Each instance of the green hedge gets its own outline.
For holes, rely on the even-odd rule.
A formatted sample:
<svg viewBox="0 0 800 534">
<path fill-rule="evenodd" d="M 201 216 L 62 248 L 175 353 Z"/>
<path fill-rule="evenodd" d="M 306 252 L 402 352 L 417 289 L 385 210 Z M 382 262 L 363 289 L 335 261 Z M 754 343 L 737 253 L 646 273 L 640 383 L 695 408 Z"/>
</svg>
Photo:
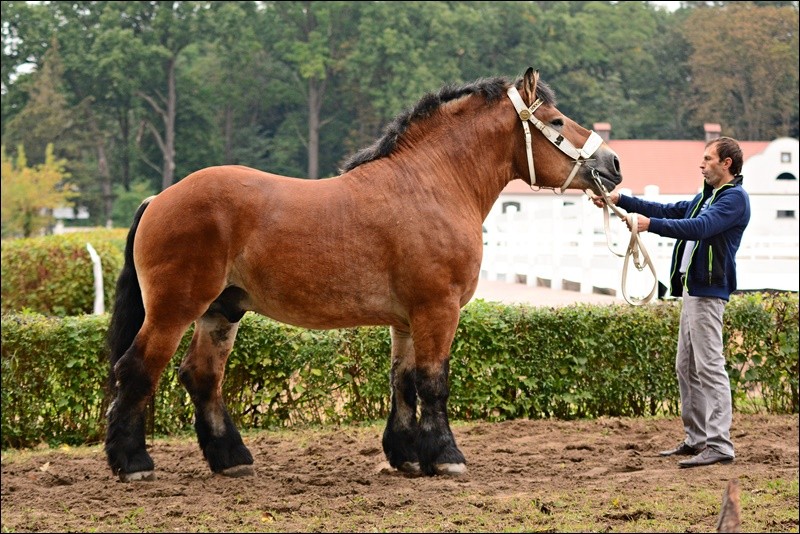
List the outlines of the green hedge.
<svg viewBox="0 0 800 534">
<path fill-rule="evenodd" d="M 464 307 L 454 343 L 450 368 L 451 393 L 449 407 L 452 420 L 498 420 L 517 418 L 678 415 L 679 396 L 674 367 L 680 302 L 669 301 L 641 307 L 623 305 L 578 305 L 555 308 L 506 305 L 476 301 Z M 243 428 L 270 428 L 308 423 L 342 423 L 383 419 L 388 414 L 390 337 L 387 328 L 374 327 L 321 331 L 293 328 L 248 312 L 242 320 L 235 347 L 228 364 L 224 392 L 232 417 Z M 36 314 L 17 314 L 2 317 L 2 447 L 23 447 L 40 443 L 91 443 L 103 440 L 107 365 L 103 343 L 109 316 L 47 317 Z M 796 293 L 734 295 L 725 312 L 725 349 L 736 409 L 798 414 L 798 297 Z M 153 407 L 151 431 L 163 435 L 192 428 L 193 406 L 176 376 L 181 357 L 176 355 L 162 378 Z M 178 354 L 185 353 L 192 331 L 185 335 Z"/>
<path fill-rule="evenodd" d="M 2 241 L 2 313 L 6 313 L 29 310 L 47 315 L 68 316 L 92 312 L 94 301 L 94 282 L 93 265 L 86 245 L 90 242 L 100 256 L 103 275 L 104 302 L 107 309 L 113 303 L 116 281 L 122 266 L 124 243 L 127 230 L 94 230 L 84 232 Z"/>
</svg>

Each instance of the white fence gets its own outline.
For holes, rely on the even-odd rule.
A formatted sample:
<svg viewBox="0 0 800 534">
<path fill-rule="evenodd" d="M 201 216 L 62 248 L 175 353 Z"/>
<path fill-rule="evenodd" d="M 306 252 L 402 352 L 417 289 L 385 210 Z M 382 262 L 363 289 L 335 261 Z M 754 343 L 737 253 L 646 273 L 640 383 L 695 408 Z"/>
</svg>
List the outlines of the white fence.
<svg viewBox="0 0 800 534">
<path fill-rule="evenodd" d="M 561 197 L 535 206 L 527 205 L 522 212 L 510 211 L 504 214 L 491 213 L 484 224 L 484 255 L 481 270 L 481 279 L 506 281 L 548 286 L 555 289 L 570 289 L 586 293 L 605 293 L 622 298 L 621 286 L 624 258 L 614 254 L 611 249 L 624 255 L 630 239 L 630 233 L 622 220 L 610 214 L 610 250 L 604 228 L 602 211 L 586 199 L 579 197 L 579 202 L 567 205 Z M 799 272 L 798 235 L 751 235 L 746 232 L 737 256 L 738 288 L 742 290 L 772 289 L 798 291 Z M 656 268 L 658 280 L 668 287 L 670 262 L 675 240 L 647 232 L 640 237 Z M 651 271 L 647 269 L 640 272 L 631 263 L 628 267 L 626 289 L 631 298 L 640 298 L 648 294 L 654 283 Z"/>
</svg>

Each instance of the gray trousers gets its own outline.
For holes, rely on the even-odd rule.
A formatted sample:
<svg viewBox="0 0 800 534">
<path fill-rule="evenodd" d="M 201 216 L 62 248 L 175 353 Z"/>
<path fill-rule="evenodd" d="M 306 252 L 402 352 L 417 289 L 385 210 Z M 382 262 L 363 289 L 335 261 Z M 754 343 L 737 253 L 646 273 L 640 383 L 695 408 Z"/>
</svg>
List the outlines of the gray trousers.
<svg viewBox="0 0 800 534">
<path fill-rule="evenodd" d="M 725 368 L 722 332 L 724 309 L 727 301 L 709 297 L 691 297 L 684 288 L 676 361 L 676 368 L 681 400 L 681 415 L 686 435 L 685 441 L 688 445 L 699 448 L 708 446 L 723 454 L 734 457 L 734 447 L 730 437 L 730 428 L 732 420 L 732 404 L 729 378 Z"/>
</svg>

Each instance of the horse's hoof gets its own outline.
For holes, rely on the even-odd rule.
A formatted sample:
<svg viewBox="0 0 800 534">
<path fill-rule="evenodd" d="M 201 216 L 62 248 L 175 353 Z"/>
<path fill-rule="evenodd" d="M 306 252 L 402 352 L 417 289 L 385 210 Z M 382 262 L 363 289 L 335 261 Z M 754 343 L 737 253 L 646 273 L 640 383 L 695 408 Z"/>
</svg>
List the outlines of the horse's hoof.
<svg viewBox="0 0 800 534">
<path fill-rule="evenodd" d="M 155 480 L 156 476 L 154 471 L 150 470 L 151 471 L 143 471 L 127 473 L 121 472 L 119 474 L 119 481 L 127 483 L 127 482 L 142 481 L 151 481 Z"/>
<path fill-rule="evenodd" d="M 466 474 L 467 468 L 464 463 L 445 463 L 434 465 L 435 473 L 441 475 L 456 476 L 460 476 Z"/>
<path fill-rule="evenodd" d="M 410 474 L 419 474 L 421 471 L 419 462 L 409 462 L 407 461 L 400 465 L 398 469 L 399 471 Z"/>
<path fill-rule="evenodd" d="M 219 473 L 228 477 L 235 478 L 253 476 L 255 472 L 252 465 L 248 465 L 244 464 L 224 469 Z"/>
</svg>

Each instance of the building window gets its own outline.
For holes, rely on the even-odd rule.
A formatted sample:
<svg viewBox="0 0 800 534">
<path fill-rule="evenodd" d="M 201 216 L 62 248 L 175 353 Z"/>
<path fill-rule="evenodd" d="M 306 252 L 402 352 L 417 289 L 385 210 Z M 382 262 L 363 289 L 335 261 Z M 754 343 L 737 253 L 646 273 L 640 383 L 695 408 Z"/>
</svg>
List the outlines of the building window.
<svg viewBox="0 0 800 534">
<path fill-rule="evenodd" d="M 778 175 L 776 179 L 779 180 L 796 180 L 797 178 L 791 173 L 786 172 L 779 175 Z"/>
<path fill-rule="evenodd" d="M 784 163 L 791 163 L 791 153 L 789 152 L 782 152 L 781 155 L 781 162 Z"/>
<path fill-rule="evenodd" d="M 520 202 L 512 201 L 502 202 L 502 213 L 507 213 L 508 211 L 517 212 L 521 212 L 521 206 Z M 513 208 L 510 211 L 509 208 Z"/>
<path fill-rule="evenodd" d="M 777 214 L 776 215 L 777 219 L 795 219 L 795 211 L 793 210 L 777 210 Z"/>
</svg>

